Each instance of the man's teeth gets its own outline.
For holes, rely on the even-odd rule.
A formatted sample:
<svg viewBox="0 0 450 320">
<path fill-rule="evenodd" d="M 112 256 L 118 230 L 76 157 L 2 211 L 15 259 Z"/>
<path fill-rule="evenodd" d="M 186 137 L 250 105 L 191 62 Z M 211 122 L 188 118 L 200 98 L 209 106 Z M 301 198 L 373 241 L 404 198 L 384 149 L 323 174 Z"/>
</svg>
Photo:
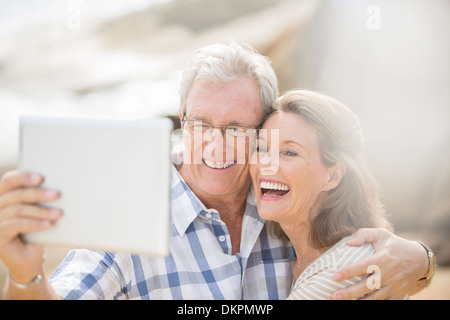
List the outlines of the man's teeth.
<svg viewBox="0 0 450 320">
<path fill-rule="evenodd" d="M 209 161 L 204 159 L 205 164 L 209 167 L 211 168 L 218 169 L 224 169 L 229 167 L 233 165 L 234 163 L 234 161 L 225 163 L 217 163 L 213 161 Z"/>
<path fill-rule="evenodd" d="M 260 184 L 260 188 L 263 189 L 268 189 L 277 190 L 288 191 L 290 190 L 288 186 L 283 184 L 276 183 L 264 181 L 261 181 Z"/>
</svg>

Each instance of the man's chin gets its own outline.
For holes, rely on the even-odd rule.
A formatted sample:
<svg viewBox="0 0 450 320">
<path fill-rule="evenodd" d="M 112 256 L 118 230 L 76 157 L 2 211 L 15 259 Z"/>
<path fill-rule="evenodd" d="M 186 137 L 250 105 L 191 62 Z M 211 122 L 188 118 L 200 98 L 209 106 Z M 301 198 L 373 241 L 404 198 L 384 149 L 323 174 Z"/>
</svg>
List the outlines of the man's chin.
<svg viewBox="0 0 450 320">
<path fill-rule="evenodd" d="M 207 183 L 202 186 L 202 189 L 207 193 L 211 195 L 220 196 L 224 196 L 232 193 L 236 190 L 236 186 L 230 185 L 230 183 L 221 183 L 216 181 L 216 183 Z"/>
<path fill-rule="evenodd" d="M 227 196 L 236 195 L 243 196 L 243 190 L 249 191 L 249 184 L 247 187 L 247 183 L 242 181 L 237 181 L 234 179 L 229 178 L 224 180 L 220 179 L 212 179 L 208 181 L 201 184 L 201 188 L 203 191 L 211 196 L 225 197 Z M 244 195 L 247 196 L 247 194 Z"/>
</svg>

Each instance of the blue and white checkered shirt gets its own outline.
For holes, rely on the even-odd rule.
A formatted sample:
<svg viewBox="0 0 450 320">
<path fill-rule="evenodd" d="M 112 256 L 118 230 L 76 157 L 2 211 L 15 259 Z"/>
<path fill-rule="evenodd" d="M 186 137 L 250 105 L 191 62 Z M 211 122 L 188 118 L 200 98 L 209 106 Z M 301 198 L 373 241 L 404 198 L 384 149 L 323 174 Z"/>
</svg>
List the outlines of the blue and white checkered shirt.
<svg viewBox="0 0 450 320">
<path fill-rule="evenodd" d="M 249 195 L 243 220 L 240 253 L 232 255 L 230 236 L 224 223 L 216 210 L 206 208 L 182 179 L 177 170 L 172 168 L 170 256 L 164 257 L 156 257 L 80 249 L 72 250 L 50 278 L 51 284 L 58 294 L 65 299 L 283 299 L 288 296 L 293 279 L 292 272 L 295 253 L 290 243 L 272 237 L 268 232 L 263 219 L 258 216 L 253 194 Z"/>
</svg>

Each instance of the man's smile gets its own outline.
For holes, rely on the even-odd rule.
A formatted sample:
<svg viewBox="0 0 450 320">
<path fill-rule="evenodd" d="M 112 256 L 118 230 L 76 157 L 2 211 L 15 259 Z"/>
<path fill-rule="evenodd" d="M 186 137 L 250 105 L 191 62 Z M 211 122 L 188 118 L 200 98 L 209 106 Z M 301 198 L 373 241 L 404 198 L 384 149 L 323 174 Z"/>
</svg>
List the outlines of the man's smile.
<svg viewBox="0 0 450 320">
<path fill-rule="evenodd" d="M 226 169 L 234 165 L 235 163 L 235 161 L 231 161 L 223 163 L 221 163 L 214 161 L 203 159 L 203 161 L 207 167 L 214 169 L 219 169 L 221 170 Z"/>
</svg>

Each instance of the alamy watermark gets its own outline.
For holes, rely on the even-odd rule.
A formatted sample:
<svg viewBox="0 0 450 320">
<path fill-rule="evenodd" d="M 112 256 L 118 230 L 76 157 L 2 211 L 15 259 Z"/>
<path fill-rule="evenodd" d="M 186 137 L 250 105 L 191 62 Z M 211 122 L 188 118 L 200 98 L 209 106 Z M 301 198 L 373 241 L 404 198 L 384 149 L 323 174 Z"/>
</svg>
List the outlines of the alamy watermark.
<svg viewBox="0 0 450 320">
<path fill-rule="evenodd" d="M 70 30 L 80 30 L 81 28 L 82 14 L 83 0 L 54 0 L 49 8 L 48 12 L 49 16 L 55 19 L 60 20 L 64 23 L 65 27 Z"/>
<path fill-rule="evenodd" d="M 205 159 L 216 163 L 220 165 L 231 164 L 261 164 L 261 175 L 273 175 L 278 171 L 279 165 L 279 129 L 256 129 L 247 132 L 243 131 L 238 134 L 235 131 L 228 129 L 223 133 L 219 133 L 219 129 L 203 132 L 199 125 L 192 133 L 186 130 L 178 129 L 173 132 L 171 138 L 173 144 L 184 143 L 183 157 L 172 159 L 177 166 L 182 163 L 187 164 L 202 164 Z"/>
<path fill-rule="evenodd" d="M 81 16 L 82 6 L 83 0 L 67 0 L 66 5 L 67 7 L 66 11 L 67 15 L 66 24 L 67 28 L 71 30 L 76 29 L 81 29 Z"/>
<path fill-rule="evenodd" d="M 368 6 L 366 11 L 367 15 L 366 21 L 366 25 L 369 30 L 381 30 L 381 10 L 379 6 L 375 5 L 371 5 L 369 6 Z"/>
<path fill-rule="evenodd" d="M 371 290 L 381 289 L 381 271 L 378 265 L 371 265 L 367 268 L 366 272 L 371 275 L 367 278 L 366 283 L 367 288 Z"/>
</svg>

